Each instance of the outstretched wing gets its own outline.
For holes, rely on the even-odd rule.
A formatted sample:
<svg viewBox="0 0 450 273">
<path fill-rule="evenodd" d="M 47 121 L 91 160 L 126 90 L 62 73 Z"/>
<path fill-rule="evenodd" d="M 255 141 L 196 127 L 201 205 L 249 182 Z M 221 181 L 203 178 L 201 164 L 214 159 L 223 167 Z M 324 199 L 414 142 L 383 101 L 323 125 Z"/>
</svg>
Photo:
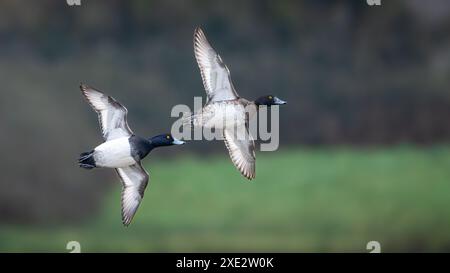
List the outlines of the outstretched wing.
<svg viewBox="0 0 450 273">
<path fill-rule="evenodd" d="M 233 163 L 243 176 L 250 180 L 254 179 L 256 174 L 255 171 L 255 146 L 254 141 L 248 130 L 248 124 L 232 128 L 228 128 L 224 130 L 224 140 L 227 148 L 229 152 L 230 157 Z"/>
<path fill-rule="evenodd" d="M 214 101 L 233 100 L 239 97 L 234 88 L 231 79 L 229 70 L 223 62 L 221 58 L 211 46 L 202 30 L 200 28 L 196 28 L 194 35 L 194 47 L 195 55 L 201 74 L 204 86 L 208 97 L 208 101 Z"/>
<path fill-rule="evenodd" d="M 104 139 L 106 140 L 110 140 L 122 137 L 130 136 L 134 133 L 130 129 L 127 122 L 127 109 L 113 98 L 95 89 L 83 84 L 81 84 L 80 88 L 84 96 L 93 109 L 96 111 L 99 117 L 99 121 Z"/>
<path fill-rule="evenodd" d="M 147 186 L 149 178 L 148 174 L 139 162 L 133 165 L 127 167 L 121 168 L 117 168 L 116 170 L 118 174 L 122 181 L 123 186 L 122 191 L 121 199 L 122 211 L 122 221 L 125 226 L 128 226 L 133 218 L 137 210 L 144 195 L 144 192 Z"/>
</svg>

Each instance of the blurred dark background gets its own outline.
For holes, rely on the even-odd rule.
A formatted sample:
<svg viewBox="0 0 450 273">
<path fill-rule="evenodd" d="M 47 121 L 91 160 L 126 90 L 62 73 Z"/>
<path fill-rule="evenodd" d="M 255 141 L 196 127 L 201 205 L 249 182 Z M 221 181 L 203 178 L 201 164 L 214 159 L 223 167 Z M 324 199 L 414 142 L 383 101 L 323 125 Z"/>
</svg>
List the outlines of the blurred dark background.
<svg viewBox="0 0 450 273">
<path fill-rule="evenodd" d="M 267 94 L 274 94 L 290 103 L 281 109 L 281 148 L 296 147 L 322 148 L 343 146 L 358 149 L 387 148 L 405 144 L 426 147 L 450 142 L 450 2 L 443 0 L 424 1 L 416 0 L 382 1 L 382 6 L 370 6 L 364 1 L 328 1 L 324 0 L 288 1 L 255 0 L 251 1 L 157 1 L 81 0 L 80 7 L 69 7 L 65 1 L 19 1 L 0 1 L 0 119 L 2 126 L 0 137 L 1 162 L 0 205 L 0 224 L 22 224 L 44 225 L 85 221 L 97 213 L 106 189 L 117 182 L 113 172 L 104 171 L 86 172 L 75 165 L 78 154 L 102 142 L 95 114 L 81 97 L 78 87 L 80 82 L 84 82 L 110 94 L 128 107 L 130 125 L 137 134 L 149 136 L 169 131 L 174 118 L 169 117 L 172 106 L 182 103 L 193 106 L 193 97 L 205 95 L 193 52 L 192 37 L 195 26 L 202 26 L 211 42 L 230 68 L 235 86 L 241 96 L 250 99 Z M 165 160 L 184 154 L 203 156 L 226 155 L 222 143 L 208 143 L 204 141 L 176 149 L 155 152 L 155 157 Z"/>
</svg>

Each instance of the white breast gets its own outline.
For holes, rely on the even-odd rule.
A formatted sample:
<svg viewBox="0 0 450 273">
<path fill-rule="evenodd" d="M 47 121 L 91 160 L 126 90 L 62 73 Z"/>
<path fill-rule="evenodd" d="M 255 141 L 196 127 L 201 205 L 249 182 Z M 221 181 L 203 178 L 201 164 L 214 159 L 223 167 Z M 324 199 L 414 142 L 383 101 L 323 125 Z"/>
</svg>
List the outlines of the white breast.
<svg viewBox="0 0 450 273">
<path fill-rule="evenodd" d="M 130 145 L 128 137 L 120 138 L 105 142 L 95 148 L 94 154 L 94 158 L 97 166 L 102 167 L 116 168 L 125 167 L 132 165 L 137 162 L 132 158 L 131 153 Z"/>
</svg>

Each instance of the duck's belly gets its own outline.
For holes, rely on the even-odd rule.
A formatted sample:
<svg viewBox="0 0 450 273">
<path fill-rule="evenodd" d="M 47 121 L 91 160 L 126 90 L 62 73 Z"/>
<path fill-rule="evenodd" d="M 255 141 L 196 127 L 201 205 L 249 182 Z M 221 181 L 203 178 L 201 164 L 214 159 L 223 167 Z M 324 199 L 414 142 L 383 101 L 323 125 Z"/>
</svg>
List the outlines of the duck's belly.
<svg viewBox="0 0 450 273">
<path fill-rule="evenodd" d="M 220 128 L 222 129 L 226 127 L 240 126 L 241 124 L 245 124 L 246 116 L 245 107 L 241 104 L 226 102 L 220 102 L 218 103 L 214 103 L 206 106 L 203 110 L 202 122 L 202 126 L 209 128 Z"/>
<path fill-rule="evenodd" d="M 135 164 L 136 162 L 131 155 L 130 143 L 128 137 L 120 138 L 105 142 L 98 146 L 94 150 L 94 157 L 96 165 L 100 167 L 116 168 L 125 167 Z"/>
</svg>

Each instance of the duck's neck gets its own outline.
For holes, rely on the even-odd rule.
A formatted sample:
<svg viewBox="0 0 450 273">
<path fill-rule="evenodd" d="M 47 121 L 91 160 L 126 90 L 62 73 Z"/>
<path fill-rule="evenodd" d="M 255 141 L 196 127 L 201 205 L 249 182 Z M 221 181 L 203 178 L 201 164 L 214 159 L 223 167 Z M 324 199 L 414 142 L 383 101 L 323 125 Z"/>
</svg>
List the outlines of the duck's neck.
<svg viewBox="0 0 450 273">
<path fill-rule="evenodd" d="M 149 151 L 153 150 L 153 149 L 161 146 L 165 146 L 160 142 L 160 140 L 154 137 L 148 139 L 148 144 L 147 144 Z"/>
<path fill-rule="evenodd" d="M 153 150 L 154 148 L 159 147 L 153 143 L 151 139 L 148 139 L 147 145 L 146 145 L 149 152 Z"/>
<path fill-rule="evenodd" d="M 261 98 L 261 97 L 253 101 L 253 102 L 256 106 L 258 108 L 263 105 L 267 105 L 266 104 L 263 98 Z"/>
</svg>

